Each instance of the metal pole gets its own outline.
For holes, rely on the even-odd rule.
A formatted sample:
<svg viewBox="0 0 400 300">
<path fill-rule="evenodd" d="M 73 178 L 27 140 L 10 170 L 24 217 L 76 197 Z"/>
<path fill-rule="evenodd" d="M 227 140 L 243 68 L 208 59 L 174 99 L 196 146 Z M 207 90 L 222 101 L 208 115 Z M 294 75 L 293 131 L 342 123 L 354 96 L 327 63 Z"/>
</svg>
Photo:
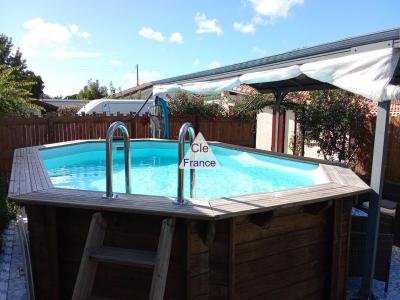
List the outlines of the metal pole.
<svg viewBox="0 0 400 300">
<path fill-rule="evenodd" d="M 179 205 L 183 205 L 187 203 L 184 198 L 184 168 L 179 168 L 184 158 L 184 154 L 185 140 L 186 133 L 189 133 L 190 143 L 190 147 L 195 139 L 195 133 L 192 124 L 187 122 L 182 125 L 179 132 L 178 143 L 178 176 L 177 199 L 174 203 Z M 190 171 L 190 197 L 192 198 L 194 197 L 195 183 L 195 170 L 191 168 Z"/>
<path fill-rule="evenodd" d="M 138 64 L 136 64 L 136 68 L 137 82 L 137 87 L 139 84 L 139 74 L 138 71 L 139 73 Z"/>
<path fill-rule="evenodd" d="M 131 165 L 130 152 L 130 142 L 129 133 L 125 124 L 120 121 L 116 121 L 110 125 L 106 135 L 106 193 L 102 198 L 116 198 L 118 195 L 113 193 L 112 179 L 113 157 L 112 145 L 113 143 L 113 137 L 115 130 L 119 128 L 123 134 L 124 138 L 124 148 L 125 170 L 125 177 L 126 193 L 131 193 L 130 180 L 130 169 Z"/>
<path fill-rule="evenodd" d="M 278 152 L 279 135 L 280 119 L 280 107 L 283 100 L 287 93 L 285 93 L 281 90 L 277 90 L 274 94 L 275 94 L 276 101 L 275 106 L 275 117 L 276 115 L 275 122 L 275 138 L 274 151 L 277 152 Z"/>
<path fill-rule="evenodd" d="M 389 123 L 390 101 L 378 102 L 378 111 L 376 123 L 375 136 L 371 177 L 371 185 L 372 191 L 370 195 L 368 214 L 367 232 L 365 253 L 363 265 L 363 273 L 361 289 L 359 293 L 360 299 L 374 299 L 373 293 L 373 281 L 375 269 L 375 264 L 377 249 L 377 243 L 379 231 L 380 209 L 381 204 L 384 180 L 384 173 L 387 149 L 387 140 Z"/>
</svg>

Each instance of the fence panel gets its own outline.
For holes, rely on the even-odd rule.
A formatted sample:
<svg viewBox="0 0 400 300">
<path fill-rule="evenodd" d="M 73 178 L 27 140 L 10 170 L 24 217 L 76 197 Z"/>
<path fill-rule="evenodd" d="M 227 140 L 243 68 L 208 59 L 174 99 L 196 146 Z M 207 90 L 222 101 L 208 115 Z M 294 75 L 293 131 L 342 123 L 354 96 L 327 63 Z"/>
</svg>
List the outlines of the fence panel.
<svg viewBox="0 0 400 300">
<path fill-rule="evenodd" d="M 133 119 L 132 115 L 128 116 L 109 116 L 101 115 L 79 116 L 72 115 L 62 116 L 55 114 L 48 114 L 42 117 L 33 116 L 29 118 L 5 117 L 0 118 L 0 176 L 8 179 L 10 175 L 13 153 L 16 148 L 75 140 L 94 139 L 105 139 L 107 129 L 112 122 L 119 120 L 125 123 L 132 138 L 150 138 L 150 131 L 148 118 L 144 116 Z M 254 122 L 222 118 L 212 120 L 202 119 L 192 116 L 186 117 L 171 117 L 169 125 L 171 139 L 177 139 L 179 130 L 181 126 L 184 122 L 192 122 L 196 132 L 201 131 L 207 140 L 212 140 L 252 147 L 254 144 Z M 119 129 L 115 135 L 121 136 Z"/>
<path fill-rule="evenodd" d="M 400 116 L 391 116 L 390 119 L 389 127 L 388 146 L 388 150 L 386 163 L 385 168 L 385 179 L 391 181 L 396 182 L 400 182 Z M 372 166 L 373 149 L 374 141 L 375 123 L 376 119 L 375 118 L 371 120 L 371 124 L 367 132 L 361 133 L 363 137 L 364 142 L 361 149 L 361 154 L 360 156 L 362 160 L 356 168 L 356 172 L 360 174 L 370 174 Z"/>
<path fill-rule="evenodd" d="M 14 149 L 22 147 L 41 145 L 49 143 L 59 142 L 82 139 L 104 139 L 109 125 L 119 119 L 125 123 L 132 138 L 150 138 L 150 131 L 147 117 L 138 117 L 132 120 L 132 116 L 106 116 L 102 115 L 90 116 L 59 116 L 55 114 L 48 114 L 43 117 L 32 117 L 28 118 L 6 117 L 0 118 L 0 176 L 8 178 L 11 171 L 11 166 Z M 201 131 L 206 139 L 210 141 L 217 141 L 250 147 L 254 147 L 255 135 L 255 121 L 246 121 L 229 118 L 203 119 L 193 116 L 185 117 L 171 117 L 169 122 L 171 139 L 177 139 L 180 127 L 185 122 L 192 122 L 196 132 Z M 388 146 L 388 157 L 386 165 L 386 179 L 400 183 L 400 116 L 390 117 L 390 122 Z M 361 156 L 365 160 L 357 166 L 356 171 L 361 174 L 369 174 L 371 168 L 374 134 L 374 119 L 368 132 L 362 133 L 364 137 L 364 143 Z"/>
</svg>

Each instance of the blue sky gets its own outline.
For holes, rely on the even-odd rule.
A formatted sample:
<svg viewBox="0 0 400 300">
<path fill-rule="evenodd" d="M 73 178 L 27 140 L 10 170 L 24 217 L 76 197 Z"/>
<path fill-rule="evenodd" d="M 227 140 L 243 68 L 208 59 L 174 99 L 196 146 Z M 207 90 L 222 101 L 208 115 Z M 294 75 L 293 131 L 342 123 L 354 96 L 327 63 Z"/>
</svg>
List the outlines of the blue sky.
<svg viewBox="0 0 400 300">
<path fill-rule="evenodd" d="M 139 64 L 139 81 L 144 82 L 221 66 L 339 39 L 392 28 L 400 27 L 400 0 L 394 0 L 259 0 L 195 0 L 99 1 L 20 0 L 3 2 L 0 23 L 0 32 L 12 37 L 15 45 L 21 48 L 30 69 L 42 76 L 46 86 L 44 91 L 51 95 L 65 95 L 77 93 L 90 78 L 99 79 L 101 84 L 108 85 L 111 80 L 116 87 L 127 88 L 135 85 L 135 64 Z"/>
</svg>

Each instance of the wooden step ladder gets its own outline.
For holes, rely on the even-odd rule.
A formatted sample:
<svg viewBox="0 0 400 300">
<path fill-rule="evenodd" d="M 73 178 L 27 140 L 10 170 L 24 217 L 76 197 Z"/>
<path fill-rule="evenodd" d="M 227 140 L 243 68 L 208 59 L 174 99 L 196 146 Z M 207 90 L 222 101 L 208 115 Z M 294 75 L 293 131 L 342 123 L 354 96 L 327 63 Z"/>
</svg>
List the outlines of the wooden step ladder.
<svg viewBox="0 0 400 300">
<path fill-rule="evenodd" d="M 168 218 L 163 220 L 162 223 L 157 252 L 111 247 L 103 245 L 107 224 L 101 213 L 98 212 L 93 214 L 76 281 L 73 293 L 72 300 L 98 299 L 95 297 L 91 297 L 91 293 L 95 278 L 98 262 L 104 262 L 132 266 L 137 266 L 145 268 L 153 268 L 153 273 L 149 300 L 159 300 L 163 299 L 165 288 L 171 251 L 175 224 L 175 218 Z"/>
</svg>

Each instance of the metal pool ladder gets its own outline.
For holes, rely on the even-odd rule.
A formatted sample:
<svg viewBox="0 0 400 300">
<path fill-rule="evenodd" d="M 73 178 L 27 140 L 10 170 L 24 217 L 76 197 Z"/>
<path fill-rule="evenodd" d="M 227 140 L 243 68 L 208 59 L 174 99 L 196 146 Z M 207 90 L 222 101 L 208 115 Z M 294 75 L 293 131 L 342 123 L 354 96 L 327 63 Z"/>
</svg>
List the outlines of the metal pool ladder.
<svg viewBox="0 0 400 300">
<path fill-rule="evenodd" d="M 182 161 L 183 161 L 184 157 L 185 137 L 187 133 L 189 134 L 190 146 L 191 146 L 195 138 L 195 133 L 192 124 L 186 121 L 181 127 L 179 132 L 178 145 L 178 178 L 177 197 L 176 201 L 173 202 L 178 205 L 184 205 L 188 202 L 184 198 L 184 169 L 179 167 Z M 195 169 L 190 169 L 190 197 L 193 198 L 195 189 Z"/>
<path fill-rule="evenodd" d="M 112 169 L 113 163 L 112 152 L 113 136 L 116 129 L 120 129 L 123 134 L 124 140 L 124 149 L 125 171 L 125 180 L 126 192 L 127 194 L 131 193 L 130 180 L 130 170 L 131 166 L 130 151 L 130 141 L 128 129 L 124 123 L 120 121 L 116 121 L 110 125 L 107 131 L 106 138 L 106 194 L 104 194 L 102 198 L 115 198 L 119 195 L 113 193 L 112 178 Z"/>
</svg>

